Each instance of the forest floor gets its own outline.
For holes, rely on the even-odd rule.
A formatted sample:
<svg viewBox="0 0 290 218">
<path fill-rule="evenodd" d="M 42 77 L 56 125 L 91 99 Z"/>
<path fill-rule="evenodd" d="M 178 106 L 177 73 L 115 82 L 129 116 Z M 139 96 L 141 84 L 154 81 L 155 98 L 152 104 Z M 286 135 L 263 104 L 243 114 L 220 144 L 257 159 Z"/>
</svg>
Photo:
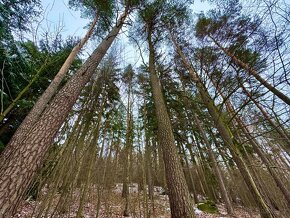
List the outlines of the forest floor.
<svg viewBox="0 0 290 218">
<path fill-rule="evenodd" d="M 154 192 L 154 205 L 147 204 L 149 208 L 146 208 L 146 198 L 139 192 L 130 190 L 130 200 L 129 209 L 131 218 L 136 217 L 145 217 L 145 211 L 150 211 L 151 217 L 162 218 L 171 218 L 170 213 L 169 200 L 167 195 L 163 195 L 158 192 Z M 108 191 L 104 190 L 101 196 L 101 203 L 98 217 L 103 218 L 120 218 L 124 217 L 123 214 L 125 202 L 121 195 L 120 189 L 118 189 Z M 217 204 L 217 207 L 220 213 L 212 214 L 203 212 L 195 207 L 195 213 L 197 218 L 215 218 L 219 217 L 228 218 L 232 217 L 239 218 L 260 218 L 258 211 L 240 206 L 234 206 L 234 215 L 228 216 L 224 204 Z M 31 200 L 27 200 L 23 202 L 14 218 L 38 217 L 35 208 L 39 208 L 40 202 Z M 79 205 L 79 201 L 77 200 L 70 204 L 69 210 L 60 214 L 56 212 L 52 209 L 48 210 L 47 217 L 67 217 L 71 218 L 76 216 Z M 92 202 L 97 202 L 96 196 L 88 196 L 88 200 L 83 208 L 83 218 L 87 218 L 96 217 L 96 212 L 97 204 Z M 79 194 L 77 191 L 73 194 L 77 197 L 75 199 L 79 199 Z M 55 202 L 57 202 L 59 196 L 55 195 Z M 45 217 L 44 215 L 39 217 Z"/>
</svg>

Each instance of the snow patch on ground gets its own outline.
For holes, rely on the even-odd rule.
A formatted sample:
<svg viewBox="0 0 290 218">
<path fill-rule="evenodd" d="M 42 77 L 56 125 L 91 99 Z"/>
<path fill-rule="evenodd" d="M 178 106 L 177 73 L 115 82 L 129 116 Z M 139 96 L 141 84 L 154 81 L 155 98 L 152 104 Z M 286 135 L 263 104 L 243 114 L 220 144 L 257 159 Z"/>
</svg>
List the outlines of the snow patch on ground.
<svg viewBox="0 0 290 218">
<path fill-rule="evenodd" d="M 119 218 L 123 217 L 125 202 L 121 196 L 123 183 L 118 183 L 110 190 L 104 190 L 101 198 L 101 202 L 99 214 L 100 218 L 110 217 L 111 218 Z M 154 200 L 153 204 L 148 200 L 148 209 L 152 217 L 165 218 L 171 218 L 169 200 L 168 195 L 164 195 L 164 191 L 162 187 L 155 186 L 154 189 Z M 220 213 L 218 214 L 209 214 L 202 211 L 195 206 L 193 207 L 197 218 L 229 218 L 233 217 L 238 218 L 259 218 L 258 212 L 241 206 L 235 206 L 235 212 L 233 216 L 227 215 L 226 209 L 224 204 L 216 204 Z M 130 196 L 129 199 L 130 203 L 129 204 L 130 217 L 145 217 L 145 208 L 143 191 L 138 191 L 138 184 L 134 183 L 129 185 Z M 18 213 L 13 217 L 16 218 L 37 217 L 37 213 L 33 216 L 33 212 L 35 208 L 39 207 L 40 202 L 29 200 L 23 202 L 19 209 Z M 78 200 L 80 194 L 79 190 L 75 190 L 73 194 L 75 201 L 70 203 L 70 208 L 66 214 L 52 215 L 52 211 L 50 211 L 48 217 L 67 217 L 71 218 L 76 217 L 76 213 L 80 204 Z M 88 218 L 95 217 L 96 213 L 96 196 L 93 196 L 90 202 L 86 202 L 83 209 L 83 217 Z M 97 193 L 97 187 L 93 187 L 89 194 Z M 50 190 L 46 187 L 41 191 L 47 194 Z M 56 204 L 60 194 L 56 194 L 54 198 Z"/>
</svg>

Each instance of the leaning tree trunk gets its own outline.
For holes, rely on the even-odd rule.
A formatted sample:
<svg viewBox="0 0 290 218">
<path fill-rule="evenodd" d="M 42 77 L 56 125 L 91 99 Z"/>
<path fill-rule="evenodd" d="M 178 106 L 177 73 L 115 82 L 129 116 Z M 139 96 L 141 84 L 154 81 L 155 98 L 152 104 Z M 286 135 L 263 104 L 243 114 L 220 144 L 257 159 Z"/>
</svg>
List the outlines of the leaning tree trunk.
<svg viewBox="0 0 290 218">
<path fill-rule="evenodd" d="M 269 115 L 263 108 L 253 97 L 245 87 L 243 84 L 240 84 L 241 87 L 243 91 L 255 105 L 261 112 L 265 118 L 268 123 L 272 126 L 273 130 L 275 130 L 281 137 L 284 142 L 282 146 L 288 154 L 289 156 L 290 152 L 290 137 L 283 131 L 283 127 L 275 124 L 274 122 Z"/>
<path fill-rule="evenodd" d="M 290 98 L 274 87 L 263 78 L 261 77 L 257 71 L 252 68 L 247 64 L 242 61 L 233 54 L 227 49 L 225 48 L 217 41 L 211 36 L 209 36 L 212 41 L 227 55 L 232 59 L 234 63 L 245 70 L 251 75 L 254 77 L 262 84 L 271 92 L 283 101 L 290 106 Z"/>
<path fill-rule="evenodd" d="M 245 135 L 248 140 L 251 144 L 253 148 L 253 149 L 257 154 L 265 165 L 276 184 L 284 196 L 289 206 L 290 206 L 290 193 L 285 186 L 275 171 L 271 166 L 270 162 L 267 158 L 265 154 L 259 146 L 259 144 L 257 140 L 253 137 L 252 137 L 250 132 L 247 127 L 239 116 L 235 116 L 236 112 L 232 104 L 229 100 L 226 100 L 226 97 L 222 92 L 220 88 L 215 82 L 216 81 L 211 80 L 212 83 L 219 93 L 224 101 L 225 101 L 226 107 L 228 111 L 231 115 L 236 117 L 233 119 L 235 120 L 237 125 Z M 259 104 L 251 95 L 242 84 L 240 84 L 242 89 L 246 94 L 260 110 L 267 120 L 278 133 L 288 141 L 287 135 L 283 135 L 284 132 L 277 127 L 266 112 L 263 109 Z"/>
<path fill-rule="evenodd" d="M 28 137 L 31 130 L 33 126 L 38 120 L 55 93 L 56 93 L 63 79 L 68 71 L 76 56 L 86 43 L 92 34 L 97 22 L 99 17 L 99 13 L 97 12 L 93 21 L 87 33 L 86 34 L 77 45 L 75 45 L 71 52 L 63 64 L 61 68 L 54 78 L 50 84 L 44 92 L 39 98 L 29 113 L 25 118 L 15 133 L 10 140 L 7 146 L 9 149 L 4 150 L 0 160 L 1 162 L 8 158 L 11 153 L 17 149 L 17 146 L 21 146 L 21 142 L 27 137 Z"/>
<path fill-rule="evenodd" d="M 200 121 L 196 114 L 194 114 L 194 119 L 198 128 L 199 132 L 201 133 L 202 137 L 203 140 L 206 145 L 208 154 L 209 154 L 209 157 L 213 165 L 214 171 L 217 178 L 218 183 L 220 188 L 221 194 L 226 206 L 228 214 L 232 214 L 233 212 L 233 208 L 227 189 L 226 189 L 223 177 L 221 171 L 211 147 L 210 143 L 208 140 L 204 130 Z"/>
<path fill-rule="evenodd" d="M 233 136 L 229 129 L 223 121 L 219 113 L 214 105 L 212 100 L 207 92 L 203 89 L 199 88 L 203 101 L 207 108 L 215 124 L 225 143 L 229 149 L 233 157 L 233 158 L 237 165 L 239 170 L 241 173 L 249 189 L 257 203 L 259 207 L 260 211 L 262 217 L 274 217 L 273 213 L 271 209 L 267 204 L 267 203 L 262 195 L 259 191 L 257 186 L 253 179 L 253 178 L 249 170 L 247 165 L 243 159 L 242 155 L 241 154 L 237 148 L 235 144 Z"/>
<path fill-rule="evenodd" d="M 251 174 L 248 167 L 243 158 L 240 152 L 235 145 L 235 141 L 231 132 L 227 125 L 223 121 L 209 94 L 202 83 L 198 75 L 192 67 L 179 46 L 170 31 L 172 41 L 184 65 L 188 70 L 190 75 L 192 79 L 196 84 L 197 88 L 206 107 L 214 122 L 226 145 L 229 149 L 238 168 L 248 188 L 256 202 L 260 210 L 260 213 L 263 218 L 271 218 L 275 217 L 274 213 L 267 203 L 262 195 L 259 191 Z"/>
<path fill-rule="evenodd" d="M 160 144 L 162 149 L 165 166 L 167 184 L 169 195 L 170 206 L 171 210 L 171 214 L 173 218 L 178 218 L 182 217 L 185 218 L 194 217 L 193 207 L 189 192 L 185 178 L 178 155 L 172 128 L 171 124 L 162 92 L 160 82 L 158 78 L 157 73 L 155 69 L 155 65 L 154 60 L 155 59 L 154 48 L 151 36 L 151 32 L 152 31 L 148 30 L 148 37 L 147 39 L 149 47 L 149 66 L 150 78 L 154 101 L 155 105 L 158 128 L 158 141 Z"/>
<path fill-rule="evenodd" d="M 188 156 L 186 153 L 186 152 L 185 148 L 183 144 L 180 145 L 180 146 L 182 150 L 182 153 L 184 157 L 185 165 L 186 163 L 186 168 L 188 172 L 189 179 L 189 183 L 192 190 L 193 197 L 193 201 L 195 204 L 198 203 L 197 198 L 196 188 L 195 188 L 196 186 L 194 180 L 194 179 L 191 168 L 189 163 Z"/>
<path fill-rule="evenodd" d="M 27 92 L 28 92 L 30 88 L 37 80 L 44 71 L 47 67 L 48 69 L 49 64 L 53 65 L 53 61 L 48 64 L 45 60 L 45 62 L 41 67 L 36 73 L 26 86 L 19 92 L 16 98 L 12 100 L 12 101 L 4 111 L 0 113 L 0 122 L 2 122 L 6 117 L 14 108 L 18 102 L 23 96 Z"/>
<path fill-rule="evenodd" d="M 29 132 L 29 136 L 21 143 L 21 146 L 16 144 L 17 148 L 8 156 L 6 158 L 0 170 L 0 206 L 0 216 L 10 217 L 14 212 L 37 171 L 40 168 L 46 153 L 53 141 L 54 137 L 71 110 L 77 99 L 81 91 L 94 73 L 96 68 L 104 56 L 119 32 L 128 13 L 128 9 L 126 9 L 124 13 L 119 19 L 117 24 L 96 49 L 91 56 L 86 62 L 58 93 L 54 98 L 48 107 L 47 107 L 38 121 Z M 10 147 L 6 149 L 14 149 Z"/>
</svg>

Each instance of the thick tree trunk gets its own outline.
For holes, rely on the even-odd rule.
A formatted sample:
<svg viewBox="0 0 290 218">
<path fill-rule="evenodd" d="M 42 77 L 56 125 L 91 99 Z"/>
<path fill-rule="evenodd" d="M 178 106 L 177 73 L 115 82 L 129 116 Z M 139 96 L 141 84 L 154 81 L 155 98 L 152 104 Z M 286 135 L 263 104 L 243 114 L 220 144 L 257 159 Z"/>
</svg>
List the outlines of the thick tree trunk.
<svg viewBox="0 0 290 218">
<path fill-rule="evenodd" d="M 177 151 L 174 138 L 170 120 L 169 118 L 161 88 L 161 85 L 156 72 L 154 60 L 155 58 L 153 43 L 151 37 L 151 33 L 148 29 L 148 39 L 147 37 L 149 48 L 149 66 L 150 78 L 154 101 L 156 109 L 156 114 L 158 126 L 158 141 L 162 148 L 163 155 L 165 166 L 167 184 L 169 195 L 170 206 L 171 210 L 171 214 L 173 218 L 178 218 L 182 217 L 185 218 L 194 217 L 193 207 L 189 192 L 183 172 Z"/>
<path fill-rule="evenodd" d="M 117 24 L 108 35 L 101 43 L 82 67 L 66 84 L 58 93 L 54 98 L 49 106 L 47 107 L 38 121 L 29 132 L 29 137 L 26 137 L 24 141 L 22 141 L 21 146 L 16 144 L 17 148 L 12 153 L 11 151 L 9 156 L 5 156 L 6 160 L 4 161 L 0 171 L 1 178 L 0 179 L 0 215 L 7 217 L 11 216 L 15 210 L 32 180 L 35 174 L 41 165 L 47 151 L 52 143 L 56 133 L 66 118 L 77 99 L 81 91 L 93 74 L 97 66 L 100 62 L 116 37 L 120 30 L 129 10 L 126 10 L 125 12 L 120 18 Z M 6 149 L 14 149 L 10 147 Z"/>
<path fill-rule="evenodd" d="M 6 149 L 2 155 L 0 161 L 9 157 L 9 155 L 17 149 L 17 146 L 21 146 L 21 142 L 27 137 L 28 137 L 31 130 L 33 126 L 39 119 L 41 115 L 54 95 L 57 91 L 63 79 L 68 71 L 76 56 L 86 43 L 92 34 L 97 22 L 99 17 L 99 13 L 97 13 L 88 31 L 82 40 L 74 47 L 64 63 L 59 71 L 54 78 L 50 84 L 44 92 L 39 98 L 29 113 L 25 118 L 11 139 L 7 146 L 10 149 Z M 28 88 L 31 86 L 27 86 Z"/>
<path fill-rule="evenodd" d="M 259 73 L 248 65 L 239 59 L 233 54 L 228 50 L 222 46 L 219 42 L 214 39 L 213 37 L 209 36 L 212 41 L 227 55 L 233 60 L 235 64 L 247 71 L 248 73 L 254 77 L 263 85 L 270 91 L 279 98 L 283 101 L 290 106 L 290 98 L 274 87 L 259 75 Z"/>
</svg>

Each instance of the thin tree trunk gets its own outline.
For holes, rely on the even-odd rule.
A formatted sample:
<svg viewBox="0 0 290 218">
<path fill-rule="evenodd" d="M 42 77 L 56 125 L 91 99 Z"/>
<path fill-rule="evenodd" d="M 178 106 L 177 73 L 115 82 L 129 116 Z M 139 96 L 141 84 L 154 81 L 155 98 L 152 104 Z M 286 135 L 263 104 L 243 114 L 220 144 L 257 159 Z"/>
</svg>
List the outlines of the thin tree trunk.
<svg viewBox="0 0 290 218">
<path fill-rule="evenodd" d="M 117 24 L 96 49 L 91 56 L 81 68 L 66 84 L 58 93 L 43 113 L 41 117 L 29 132 L 29 137 L 26 137 L 25 139 L 14 152 L 7 151 L 14 148 L 8 148 L 6 153 L 10 153 L 3 162 L 2 168 L 0 170 L 0 203 L 1 207 L 0 212 L 1 215 L 7 217 L 11 216 L 14 212 L 37 171 L 41 165 L 44 157 L 46 153 L 53 141 L 54 137 L 75 103 L 81 91 L 93 74 L 97 66 L 100 62 L 116 37 L 117 36 L 128 13 L 128 7 L 121 16 Z"/>
<path fill-rule="evenodd" d="M 288 135 L 278 126 L 273 122 L 269 115 L 263 108 L 252 96 L 244 86 L 243 84 L 240 84 L 244 92 L 251 100 L 261 112 L 267 121 L 272 127 L 272 128 L 283 138 L 281 139 L 287 143 L 283 146 L 285 150 L 286 151 L 287 151 L 289 155 L 290 151 L 290 139 Z"/>
<path fill-rule="evenodd" d="M 209 34 L 209 37 L 221 50 L 233 60 L 235 64 L 247 71 L 249 74 L 253 76 L 270 91 L 279 98 L 283 101 L 290 106 L 290 98 L 274 87 L 264 79 L 260 76 L 258 72 L 252 68 L 250 66 L 239 59 L 227 49 L 223 47 L 220 43 L 211 36 Z"/>
<path fill-rule="evenodd" d="M 152 172 L 152 144 L 151 147 L 147 138 L 145 144 L 145 155 L 146 173 L 147 183 L 148 191 L 148 195 L 150 204 L 150 208 L 149 213 L 151 216 L 151 211 L 155 212 L 154 211 L 154 188 Z"/>
<path fill-rule="evenodd" d="M 192 193 L 194 198 L 193 199 L 193 203 L 196 204 L 197 202 L 197 197 L 194 181 L 192 173 L 188 159 L 185 149 L 183 145 L 184 144 L 179 145 L 181 146 L 182 152 L 183 153 L 186 166 L 189 176 L 189 179 L 190 185 L 192 189 Z M 186 176 L 186 171 L 185 174 Z"/>
<path fill-rule="evenodd" d="M 36 81 L 47 66 L 47 63 L 44 63 L 41 67 L 36 73 L 30 81 L 21 91 L 17 96 L 16 98 L 12 100 L 12 101 L 8 106 L 0 115 L 0 122 L 4 121 L 3 120 L 7 115 L 15 106 L 16 104 L 29 89 L 33 84 Z"/>
<path fill-rule="evenodd" d="M 273 213 L 264 198 L 259 191 L 247 166 L 247 165 L 243 159 L 242 155 L 236 147 L 234 143 L 233 137 L 230 131 L 223 122 L 210 97 L 204 90 L 200 90 L 204 102 L 207 107 L 210 114 L 225 143 L 230 150 L 234 160 L 236 163 L 249 189 L 256 201 L 260 209 L 261 216 L 264 217 L 274 217 Z"/>
<path fill-rule="evenodd" d="M 197 175 L 196 177 L 198 180 L 201 191 L 204 196 L 206 195 L 205 187 L 204 186 L 202 180 L 201 180 L 203 176 L 201 175 L 199 170 L 198 169 L 199 167 L 195 159 L 195 155 L 192 149 L 193 149 L 193 147 L 192 143 L 187 142 L 186 146 L 190 154 L 192 161 L 193 165 L 194 163 L 195 165 L 193 168 L 195 172 L 196 176 Z M 198 200 L 197 196 L 194 196 L 194 201 L 197 202 L 198 202 Z M 192 141 L 194 141 L 193 138 Z"/>
<path fill-rule="evenodd" d="M 275 171 L 271 166 L 270 162 L 266 157 L 264 153 L 260 148 L 257 141 L 253 139 L 252 138 L 250 133 L 244 125 L 239 120 L 239 124 L 243 131 L 244 131 L 245 135 L 251 143 L 254 150 L 258 155 L 261 159 L 263 163 L 264 163 L 270 174 L 274 180 L 277 186 L 280 190 L 284 196 L 289 206 L 290 206 L 290 194 L 288 190 L 283 183 Z"/>
<path fill-rule="evenodd" d="M 132 106 L 131 92 L 132 90 L 132 80 L 130 80 L 128 86 L 128 90 L 127 109 L 127 117 L 126 121 L 127 125 L 126 130 L 126 139 L 124 151 L 125 155 L 124 166 L 124 179 L 123 184 L 122 197 L 125 198 L 125 208 L 123 214 L 123 216 L 129 216 L 129 181 L 130 183 L 129 174 L 130 169 L 129 165 L 130 155 L 132 148 L 132 142 L 133 144 L 132 137 L 133 125 Z"/>
<path fill-rule="evenodd" d="M 194 136 L 194 138 L 193 140 L 195 144 L 196 149 L 198 149 L 198 154 L 200 155 L 196 155 L 196 159 L 199 164 L 200 162 L 200 168 L 198 168 L 198 170 L 200 177 L 200 181 L 204 184 L 205 196 L 210 196 L 213 200 L 214 198 L 213 193 L 212 193 L 210 188 L 209 185 L 208 180 L 206 177 L 206 172 L 210 171 L 210 167 L 208 163 L 202 150 L 201 145 L 195 132 L 193 132 Z M 203 178 L 203 182 L 202 180 Z"/>
<path fill-rule="evenodd" d="M 195 82 L 202 99 L 210 114 L 215 124 L 225 143 L 231 152 L 232 156 L 238 167 L 250 191 L 257 203 L 259 207 L 261 216 L 264 218 L 271 218 L 275 217 L 273 212 L 259 191 L 252 177 L 247 165 L 242 157 L 241 153 L 237 148 L 235 144 L 233 136 L 230 130 L 227 126 L 223 121 L 218 111 L 215 106 L 213 101 L 203 85 L 198 75 L 191 66 L 189 62 L 186 58 L 184 54 L 170 32 L 172 41 L 176 48 L 178 53 L 182 60 L 185 67 L 187 68 L 192 79 Z"/>
<path fill-rule="evenodd" d="M 266 157 L 264 153 L 259 146 L 259 144 L 256 139 L 252 138 L 250 131 L 247 128 L 244 124 L 240 117 L 236 116 L 235 120 L 237 124 L 243 132 L 251 144 L 254 150 L 258 155 L 267 168 L 270 174 L 274 180 L 277 186 L 281 191 L 288 203 L 289 206 L 290 204 L 290 194 L 289 192 L 275 171 L 270 167 L 271 165 L 269 161 Z M 270 118 L 269 116 L 258 103 L 251 95 L 242 84 L 240 84 L 243 90 L 246 94 L 254 103 L 260 110 L 271 125 L 276 129 L 278 133 L 280 133 L 282 137 L 284 136 L 286 141 L 287 140 L 287 136 L 283 134 L 284 132 L 277 127 Z M 235 112 L 234 108 L 229 100 L 228 99 L 225 103 L 228 111 L 232 116 L 236 113 Z M 219 87 L 218 86 L 212 79 L 211 81 L 221 96 L 224 101 L 226 100 L 226 98 Z"/>
<path fill-rule="evenodd" d="M 213 165 L 214 171 L 217 178 L 221 193 L 227 209 L 227 211 L 230 215 L 231 214 L 233 213 L 233 209 L 231 201 L 224 183 L 220 168 L 219 167 L 214 154 L 212 151 L 212 149 L 210 143 L 207 138 L 204 130 L 201 125 L 201 123 L 196 114 L 194 114 L 194 119 L 199 131 L 202 135 L 203 140 L 206 145 L 209 156 Z"/>
</svg>

